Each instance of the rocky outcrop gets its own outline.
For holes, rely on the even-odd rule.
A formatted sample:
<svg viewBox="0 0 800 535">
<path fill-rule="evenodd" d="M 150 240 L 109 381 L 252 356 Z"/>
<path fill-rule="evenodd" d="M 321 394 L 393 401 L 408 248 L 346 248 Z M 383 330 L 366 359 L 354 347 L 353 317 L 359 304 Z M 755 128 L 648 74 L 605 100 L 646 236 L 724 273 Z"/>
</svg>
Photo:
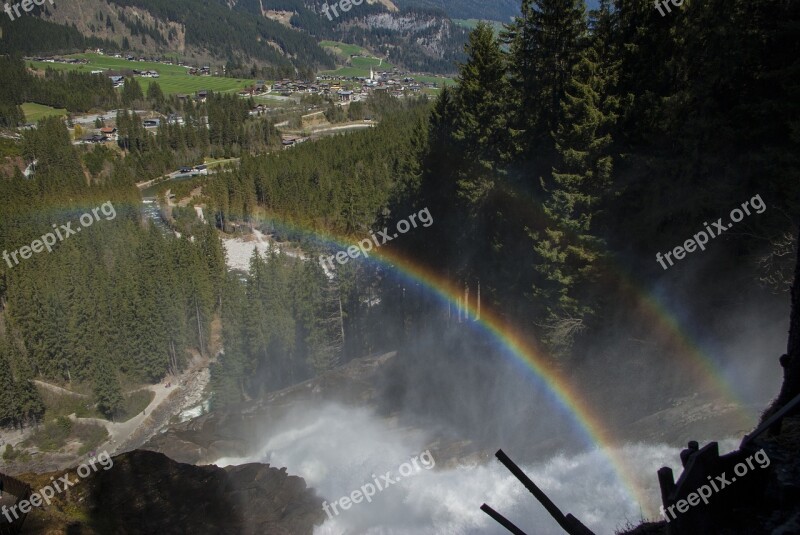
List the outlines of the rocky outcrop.
<svg viewBox="0 0 800 535">
<path fill-rule="evenodd" d="M 321 501 L 300 477 L 288 475 L 285 468 L 278 469 L 264 464 L 249 464 L 224 469 L 213 466 L 199 467 L 176 462 L 157 452 L 134 451 L 113 458 L 114 464 L 109 470 L 99 470 L 80 482 L 45 509 L 35 509 L 26 525 L 26 533 L 123 534 L 246 534 L 300 535 L 313 533 L 314 526 L 322 523 L 325 518 Z M 34 486 L 48 482 L 50 474 L 43 474 L 30 481 Z M 77 476 L 73 474 L 69 479 L 78 481 Z"/>
</svg>

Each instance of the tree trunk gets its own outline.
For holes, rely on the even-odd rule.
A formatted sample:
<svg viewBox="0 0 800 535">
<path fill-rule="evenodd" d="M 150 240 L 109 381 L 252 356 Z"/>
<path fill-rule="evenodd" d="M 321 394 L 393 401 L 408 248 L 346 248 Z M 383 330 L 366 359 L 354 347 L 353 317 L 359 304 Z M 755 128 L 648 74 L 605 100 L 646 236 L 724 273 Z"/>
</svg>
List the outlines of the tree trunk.
<svg viewBox="0 0 800 535">
<path fill-rule="evenodd" d="M 198 333 L 198 337 L 200 348 L 200 354 L 205 355 L 202 332 L 200 316 L 199 311 L 199 305 L 197 304 L 197 300 L 195 297 L 196 305 L 196 314 Z"/>
</svg>

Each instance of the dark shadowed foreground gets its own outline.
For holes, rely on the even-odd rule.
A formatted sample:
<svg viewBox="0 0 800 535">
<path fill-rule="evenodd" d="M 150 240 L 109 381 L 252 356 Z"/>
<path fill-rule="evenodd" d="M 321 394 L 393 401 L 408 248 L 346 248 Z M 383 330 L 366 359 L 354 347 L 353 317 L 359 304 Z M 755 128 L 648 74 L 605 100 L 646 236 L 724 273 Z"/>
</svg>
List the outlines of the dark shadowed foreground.
<svg viewBox="0 0 800 535">
<path fill-rule="evenodd" d="M 323 521 L 322 502 L 306 485 L 302 478 L 288 475 L 285 469 L 273 468 L 265 464 L 251 464 L 223 469 L 212 466 L 199 467 L 178 463 L 159 453 L 135 451 L 114 458 L 114 467 L 107 471 L 99 471 L 59 496 L 48 511 L 36 510 L 28 518 L 23 533 L 108 534 L 176 534 L 181 533 L 204 534 L 249 534 L 300 535 L 313 533 L 313 525 Z M 51 475 L 58 477 L 60 473 L 23 477 L 36 489 L 49 483 Z M 74 474 L 69 479 L 78 480 Z"/>
</svg>

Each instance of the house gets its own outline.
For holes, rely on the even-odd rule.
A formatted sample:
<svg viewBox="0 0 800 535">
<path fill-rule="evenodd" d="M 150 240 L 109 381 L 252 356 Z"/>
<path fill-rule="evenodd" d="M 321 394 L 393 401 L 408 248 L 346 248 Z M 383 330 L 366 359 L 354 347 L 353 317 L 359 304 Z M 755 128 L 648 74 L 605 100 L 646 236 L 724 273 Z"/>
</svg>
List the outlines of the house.
<svg viewBox="0 0 800 535">
<path fill-rule="evenodd" d="M 354 92 L 350 90 L 341 90 L 336 94 L 338 94 L 340 102 L 349 102 L 352 100 Z"/>
<path fill-rule="evenodd" d="M 196 96 L 199 101 L 201 102 L 205 102 L 208 96 L 209 92 L 208 90 L 200 90 L 196 92 Z"/>
<path fill-rule="evenodd" d="M 99 134 L 95 134 L 90 136 L 87 136 L 81 139 L 80 143 L 85 144 L 94 144 L 107 142 L 108 138 L 104 135 Z"/>
<path fill-rule="evenodd" d="M 184 120 L 180 115 L 173 113 L 166 118 L 168 124 L 178 125 L 182 125 L 184 124 Z"/>
<path fill-rule="evenodd" d="M 101 136 L 102 135 L 113 141 L 118 141 L 118 130 L 114 127 L 104 127 L 100 129 Z"/>
<path fill-rule="evenodd" d="M 252 116 L 259 116 L 263 114 L 267 109 L 266 108 L 263 104 L 259 104 L 249 111 L 249 115 Z"/>
</svg>

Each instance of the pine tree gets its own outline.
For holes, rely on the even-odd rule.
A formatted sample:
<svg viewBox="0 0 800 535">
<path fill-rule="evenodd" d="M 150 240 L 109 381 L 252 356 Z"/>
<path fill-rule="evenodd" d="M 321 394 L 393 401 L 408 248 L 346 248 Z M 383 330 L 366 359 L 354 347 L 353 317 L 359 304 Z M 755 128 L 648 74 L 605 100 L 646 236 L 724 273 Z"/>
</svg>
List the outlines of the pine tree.
<svg viewBox="0 0 800 535">
<path fill-rule="evenodd" d="M 553 348 L 562 352 L 570 347 L 574 336 L 586 326 L 585 320 L 595 312 L 588 298 L 588 286 L 597 278 L 603 247 L 594 218 L 600 214 L 611 184 L 612 159 L 608 151 L 611 142 L 610 129 L 614 122 L 613 103 L 604 98 L 609 84 L 595 49 L 587 49 L 575 68 L 561 104 L 563 118 L 554 135 L 556 148 L 560 157 L 560 164 L 553 171 L 551 180 L 543 186 L 549 196 L 543 208 L 549 221 L 546 230 L 530 234 L 537 242 L 534 248 L 540 258 L 535 267 L 544 279 L 535 290 L 534 295 L 542 298 L 547 308 L 546 330 L 548 341 Z"/>
<path fill-rule="evenodd" d="M 19 420 L 21 412 L 16 394 L 16 387 L 9 359 L 9 352 L 8 343 L 4 337 L 0 336 L 0 427 L 8 426 L 13 424 Z"/>
<path fill-rule="evenodd" d="M 549 136 L 557 127 L 561 119 L 560 103 L 574 67 L 585 44 L 587 31 L 584 0 L 523 0 L 520 16 L 509 27 L 504 37 L 509 46 L 513 60 L 511 73 L 519 104 L 515 129 L 526 132 L 521 149 L 527 159 L 548 159 L 551 155 L 552 145 Z"/>
<path fill-rule="evenodd" d="M 116 413 L 123 407 L 124 400 L 118 378 L 113 367 L 107 359 L 103 358 L 95 359 L 93 375 L 93 392 L 95 400 L 97 404 L 98 410 L 108 417 L 112 417 Z"/>
<path fill-rule="evenodd" d="M 143 100 L 144 96 L 139 82 L 135 78 L 129 77 L 125 79 L 121 95 L 122 103 L 126 106 L 132 106 L 135 102 Z"/>
</svg>

